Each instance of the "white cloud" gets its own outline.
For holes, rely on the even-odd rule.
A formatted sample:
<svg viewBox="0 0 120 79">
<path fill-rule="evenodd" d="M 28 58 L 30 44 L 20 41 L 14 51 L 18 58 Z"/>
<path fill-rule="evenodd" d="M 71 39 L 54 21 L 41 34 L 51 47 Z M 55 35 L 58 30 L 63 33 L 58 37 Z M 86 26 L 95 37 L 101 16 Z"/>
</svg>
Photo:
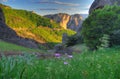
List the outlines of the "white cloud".
<svg viewBox="0 0 120 79">
<path fill-rule="evenodd" d="M 41 8 L 37 9 L 33 9 L 36 10 L 44 10 L 42 11 L 53 10 L 63 11 L 66 10 L 64 11 L 69 11 L 73 10 L 74 11 L 78 9 L 75 8 Z"/>
<path fill-rule="evenodd" d="M 0 0 L 0 2 L 7 2 L 9 0 Z"/>
<path fill-rule="evenodd" d="M 47 3 L 48 4 L 55 4 L 68 6 L 79 6 L 80 4 L 71 3 L 67 3 L 58 1 L 39 1 L 34 3 L 45 4 Z"/>
</svg>

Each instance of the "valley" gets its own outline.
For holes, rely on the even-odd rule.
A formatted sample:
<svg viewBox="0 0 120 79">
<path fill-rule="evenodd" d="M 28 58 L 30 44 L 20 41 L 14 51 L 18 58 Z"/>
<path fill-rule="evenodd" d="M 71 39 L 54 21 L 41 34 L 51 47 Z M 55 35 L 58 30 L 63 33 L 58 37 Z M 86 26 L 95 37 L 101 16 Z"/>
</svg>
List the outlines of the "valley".
<svg viewBox="0 0 120 79">
<path fill-rule="evenodd" d="M 120 22 L 120 5 L 119 7 L 120 1 L 118 0 L 87 0 L 89 1 L 81 0 L 56 0 L 58 1 L 52 0 L 0 0 L 0 79 L 120 79 Z"/>
</svg>

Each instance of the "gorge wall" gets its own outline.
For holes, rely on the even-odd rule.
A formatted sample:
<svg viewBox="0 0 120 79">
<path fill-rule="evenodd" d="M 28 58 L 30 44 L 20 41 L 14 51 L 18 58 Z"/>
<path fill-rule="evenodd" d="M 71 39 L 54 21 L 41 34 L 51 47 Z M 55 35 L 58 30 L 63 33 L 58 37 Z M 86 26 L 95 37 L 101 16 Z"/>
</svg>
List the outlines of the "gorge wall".
<svg viewBox="0 0 120 79">
<path fill-rule="evenodd" d="M 120 0 L 94 0 L 94 1 L 91 6 L 89 10 L 89 14 L 90 13 L 96 9 L 102 8 L 106 5 L 114 5 L 115 4 L 120 5 Z"/>
<path fill-rule="evenodd" d="M 79 14 L 71 15 L 63 13 L 57 13 L 59 14 L 47 15 L 43 16 L 49 18 L 52 20 L 56 21 L 56 22 L 61 24 L 59 25 L 65 29 L 71 29 L 75 31 L 78 31 L 81 27 L 83 19 L 81 15 Z"/>
</svg>

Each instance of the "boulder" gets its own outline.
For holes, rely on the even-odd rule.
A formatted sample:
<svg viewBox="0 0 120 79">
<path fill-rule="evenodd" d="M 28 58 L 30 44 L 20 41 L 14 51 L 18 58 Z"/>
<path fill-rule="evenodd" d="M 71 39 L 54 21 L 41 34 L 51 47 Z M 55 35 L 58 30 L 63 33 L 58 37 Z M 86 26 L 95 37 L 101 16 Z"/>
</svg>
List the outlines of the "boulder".
<svg viewBox="0 0 120 79">
<path fill-rule="evenodd" d="M 70 47 L 65 47 L 64 45 L 60 44 L 59 44 L 54 47 L 55 53 L 66 54 L 71 55 L 73 53 L 73 49 Z"/>
<path fill-rule="evenodd" d="M 120 0 L 94 0 L 94 1 L 91 6 L 89 10 L 89 14 L 90 13 L 95 10 L 98 9 L 102 8 L 106 5 L 114 5 L 115 4 L 120 5 Z"/>
</svg>

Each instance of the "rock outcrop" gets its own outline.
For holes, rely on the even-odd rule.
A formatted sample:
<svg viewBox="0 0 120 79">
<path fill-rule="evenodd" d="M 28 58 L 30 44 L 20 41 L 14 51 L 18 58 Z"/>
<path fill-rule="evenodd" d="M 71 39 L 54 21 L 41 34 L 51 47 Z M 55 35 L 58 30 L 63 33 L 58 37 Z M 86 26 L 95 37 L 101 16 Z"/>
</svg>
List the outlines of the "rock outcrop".
<svg viewBox="0 0 120 79">
<path fill-rule="evenodd" d="M 19 45 L 31 48 L 38 48 L 38 43 L 31 39 L 23 38 L 17 35 L 15 31 L 10 28 L 10 27 L 6 25 L 4 15 L 2 10 L 0 7 L 0 39 L 5 41 L 13 43 Z"/>
<path fill-rule="evenodd" d="M 5 20 L 4 15 L 1 8 L 0 9 L 0 22 L 3 22 L 4 24 Z"/>
<path fill-rule="evenodd" d="M 45 15 L 45 17 L 50 18 L 52 20 L 57 21 L 55 22 L 60 23 L 60 27 L 61 26 L 65 29 L 67 29 L 67 23 L 68 23 L 70 19 L 70 15 L 63 13 L 58 13 L 60 14 L 49 15 Z"/>
<path fill-rule="evenodd" d="M 82 24 L 82 20 L 83 20 L 81 15 L 79 14 L 71 15 L 63 13 L 57 13 L 59 14 L 47 15 L 43 16 L 49 18 L 52 20 L 56 21 L 56 22 L 61 24 L 59 25 L 65 29 L 71 29 L 75 31 L 78 31 L 79 27 L 80 29 Z"/>
<path fill-rule="evenodd" d="M 54 48 L 55 52 L 54 53 L 66 54 L 71 55 L 72 55 L 73 51 L 74 50 L 70 47 L 65 47 L 64 45 L 60 44 L 56 45 Z"/>
<path fill-rule="evenodd" d="M 102 8 L 106 5 L 114 5 L 115 4 L 120 5 L 120 0 L 94 0 L 94 1 L 91 6 L 89 10 L 89 14 L 90 13 L 95 10 L 98 9 Z"/>
<path fill-rule="evenodd" d="M 76 15 L 71 15 L 71 17 L 67 25 L 68 30 L 69 29 L 73 29 L 71 30 L 77 31 L 81 28 L 82 24 L 82 17 L 78 14 L 74 14 Z"/>
</svg>

